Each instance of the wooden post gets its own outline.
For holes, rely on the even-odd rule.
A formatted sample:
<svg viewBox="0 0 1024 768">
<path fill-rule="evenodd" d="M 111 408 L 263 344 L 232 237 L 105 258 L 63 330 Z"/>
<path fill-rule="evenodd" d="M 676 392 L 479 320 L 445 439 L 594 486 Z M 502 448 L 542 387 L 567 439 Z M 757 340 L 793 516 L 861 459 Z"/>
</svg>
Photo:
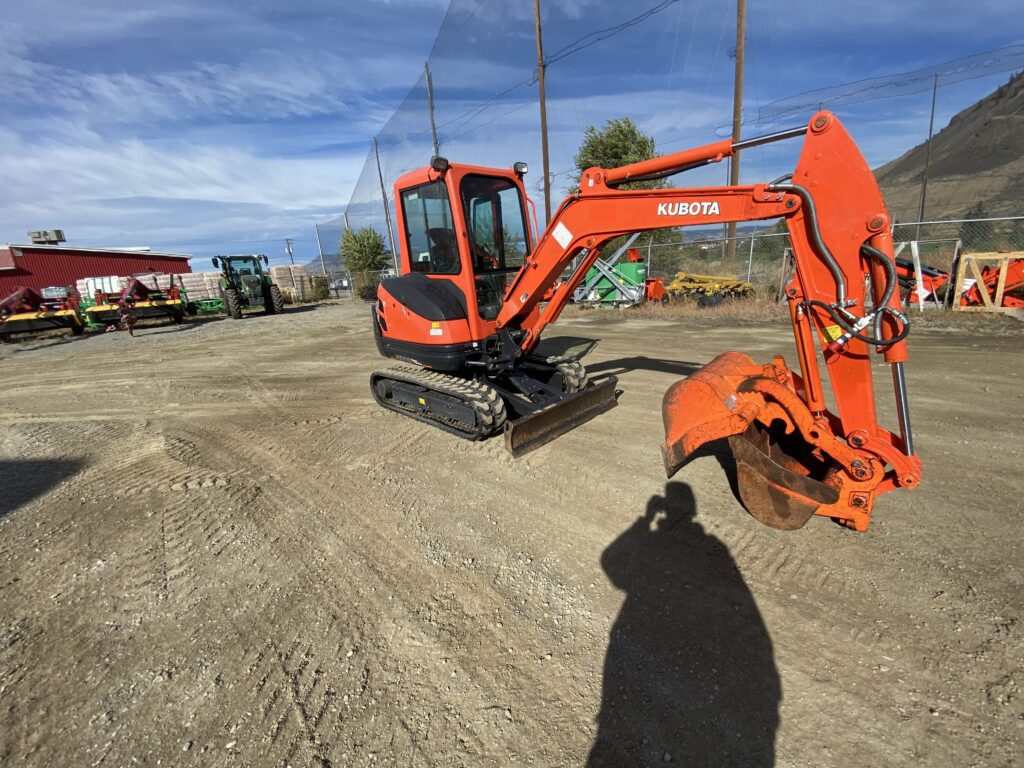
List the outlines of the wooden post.
<svg viewBox="0 0 1024 768">
<path fill-rule="evenodd" d="M 550 179 L 545 90 L 545 71 L 546 67 L 543 55 L 541 27 L 539 0 L 534 0 L 537 53 L 538 83 L 539 91 L 542 154 L 545 207 L 545 225 L 551 220 Z"/>
<path fill-rule="evenodd" d="M 734 81 L 734 91 L 732 137 L 734 143 L 741 140 L 744 59 L 745 47 L 745 10 L 746 0 L 737 0 L 736 43 L 736 59 Z M 736 252 L 736 222 L 729 222 L 727 230 L 727 245 L 726 260 L 730 263 L 735 260 Z M 740 154 L 737 150 L 730 159 L 730 186 L 738 186 L 740 176 Z"/>
</svg>

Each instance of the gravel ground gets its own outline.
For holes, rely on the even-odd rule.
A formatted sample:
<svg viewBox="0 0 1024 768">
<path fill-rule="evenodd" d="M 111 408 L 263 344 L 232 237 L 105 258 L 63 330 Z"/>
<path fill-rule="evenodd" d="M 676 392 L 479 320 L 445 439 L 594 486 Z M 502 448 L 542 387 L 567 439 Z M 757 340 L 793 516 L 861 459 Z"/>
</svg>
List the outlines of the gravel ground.
<svg viewBox="0 0 1024 768">
<path fill-rule="evenodd" d="M 510 458 L 497 440 L 472 444 L 377 408 L 369 394 L 368 375 L 379 364 L 364 305 L 342 302 L 273 317 L 214 322 L 0 347 L 0 763 L 6 765 L 643 766 L 1012 766 L 1023 761 L 1021 419 L 1024 397 L 1020 332 L 945 331 L 931 324 L 915 335 L 908 371 L 913 419 L 925 474 L 922 488 L 881 498 L 869 533 L 856 534 L 817 517 L 798 533 L 773 532 L 743 513 L 715 459 L 700 458 L 666 483 L 660 457 L 662 393 L 671 383 L 726 349 L 794 356 L 785 324 L 646 318 L 597 311 L 562 318 L 554 333 L 601 340 L 586 362 L 593 374 L 618 373 L 623 394 L 617 408 L 520 460 Z"/>
</svg>

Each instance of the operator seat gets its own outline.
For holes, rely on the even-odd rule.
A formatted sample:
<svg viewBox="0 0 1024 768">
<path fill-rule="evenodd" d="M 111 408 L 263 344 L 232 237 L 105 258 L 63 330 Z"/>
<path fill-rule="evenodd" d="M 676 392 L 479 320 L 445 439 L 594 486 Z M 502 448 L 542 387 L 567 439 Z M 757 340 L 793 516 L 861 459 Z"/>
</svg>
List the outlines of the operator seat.
<svg viewBox="0 0 1024 768">
<path fill-rule="evenodd" d="M 431 271 L 435 273 L 448 274 L 454 274 L 458 272 L 458 251 L 456 238 L 453 230 L 446 228 L 430 228 L 427 233 L 431 241 L 430 248 Z"/>
</svg>

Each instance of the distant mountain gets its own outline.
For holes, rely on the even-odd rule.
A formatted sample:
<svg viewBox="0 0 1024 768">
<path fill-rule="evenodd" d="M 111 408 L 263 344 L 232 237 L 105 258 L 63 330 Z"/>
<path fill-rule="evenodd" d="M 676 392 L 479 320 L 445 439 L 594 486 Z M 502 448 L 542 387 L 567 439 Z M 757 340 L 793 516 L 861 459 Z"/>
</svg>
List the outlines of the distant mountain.
<svg viewBox="0 0 1024 768">
<path fill-rule="evenodd" d="M 959 218 L 980 201 L 989 215 L 1024 215 L 1024 71 L 992 93 L 954 116 L 947 126 L 934 135 L 924 219 Z M 921 144 L 898 158 L 876 169 L 875 173 L 889 207 L 899 221 L 916 221 L 919 209 L 921 184 L 926 160 L 926 144 Z"/>
<path fill-rule="evenodd" d="M 323 256 L 323 264 L 326 268 L 328 272 L 339 271 L 343 269 L 341 265 L 340 254 L 336 253 L 331 254 L 325 253 Z M 307 270 L 311 274 L 322 274 L 323 270 L 319 256 L 310 261 L 305 265 Z"/>
</svg>

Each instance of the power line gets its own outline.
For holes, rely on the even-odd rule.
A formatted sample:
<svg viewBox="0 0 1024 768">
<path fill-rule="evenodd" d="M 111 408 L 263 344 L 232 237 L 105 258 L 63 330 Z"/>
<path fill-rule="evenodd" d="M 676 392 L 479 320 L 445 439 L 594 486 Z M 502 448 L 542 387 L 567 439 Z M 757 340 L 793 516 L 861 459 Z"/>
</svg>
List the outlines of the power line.
<svg viewBox="0 0 1024 768">
<path fill-rule="evenodd" d="M 589 33 L 568 44 L 551 55 L 544 58 L 544 65 L 547 66 L 626 30 L 665 10 L 680 0 L 664 0 L 655 6 L 638 15 L 611 27 Z M 453 118 L 437 125 L 437 129 L 445 128 L 458 122 L 463 127 L 484 112 L 491 104 L 519 88 L 531 86 L 537 83 L 538 74 L 535 70 L 529 77 L 503 89 L 487 99 L 475 105 Z M 425 130 L 420 132 L 406 135 L 390 144 L 380 146 L 380 151 L 386 151 L 407 141 L 428 134 Z M 460 137 L 462 133 L 456 132 L 445 136 L 446 141 Z M 479 9 L 479 3 L 472 13 Z"/>
<path fill-rule="evenodd" d="M 818 108 L 822 105 L 838 106 L 922 92 L 932 88 L 934 78 L 937 74 L 945 85 L 1017 69 L 1024 67 L 1024 44 L 1009 46 L 979 53 L 909 72 L 864 79 L 800 93 L 772 102 L 758 110 L 758 122 L 766 122 Z"/>
<path fill-rule="evenodd" d="M 592 46 L 646 20 L 668 8 L 680 0 L 665 0 L 645 12 L 614 26 L 601 30 L 594 31 L 583 36 L 565 46 L 546 58 L 545 63 L 549 65 L 569 56 Z"/>
</svg>

